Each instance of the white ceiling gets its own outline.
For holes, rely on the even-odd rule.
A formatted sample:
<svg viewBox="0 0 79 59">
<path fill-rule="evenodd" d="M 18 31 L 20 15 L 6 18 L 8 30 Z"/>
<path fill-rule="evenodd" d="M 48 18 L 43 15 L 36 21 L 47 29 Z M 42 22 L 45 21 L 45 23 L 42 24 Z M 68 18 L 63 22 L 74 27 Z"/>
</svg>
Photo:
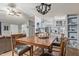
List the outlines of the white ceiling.
<svg viewBox="0 0 79 59">
<path fill-rule="evenodd" d="M 21 16 L 23 17 L 18 17 L 10 16 L 6 15 L 8 16 L 5 16 L 6 13 L 4 11 L 4 14 L 0 13 L 0 21 L 4 21 L 12 23 L 23 23 L 28 19 L 30 18 L 28 17 L 34 17 L 34 15 L 36 15 L 40 17 L 42 17 L 42 15 L 37 12 L 35 8 L 35 7 L 40 4 L 36 3 L 16 3 L 17 8 L 21 9 L 20 10 L 24 15 Z M 46 18 L 47 17 L 60 16 L 68 14 L 79 14 L 79 3 L 53 3 L 50 11 L 49 10 L 49 14 L 48 12 L 44 17 Z M 6 3 L 0 3 L 0 10 L 8 7 L 8 4 Z"/>
</svg>

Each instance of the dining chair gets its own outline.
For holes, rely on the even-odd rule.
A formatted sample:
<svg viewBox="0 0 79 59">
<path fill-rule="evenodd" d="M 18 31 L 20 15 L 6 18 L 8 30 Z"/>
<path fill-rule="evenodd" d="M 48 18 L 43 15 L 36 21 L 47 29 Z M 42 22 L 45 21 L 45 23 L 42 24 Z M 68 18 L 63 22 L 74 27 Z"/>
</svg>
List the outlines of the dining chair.
<svg viewBox="0 0 79 59">
<path fill-rule="evenodd" d="M 52 48 L 53 50 L 53 52 L 58 52 L 58 55 L 63 56 L 65 56 L 66 52 L 66 50 L 67 46 L 66 48 L 68 39 L 65 37 L 61 42 L 59 48 Z"/>
<path fill-rule="evenodd" d="M 25 36 L 12 35 L 11 36 L 11 42 L 12 52 L 12 56 L 14 56 L 14 52 L 15 53 L 20 56 L 22 56 L 24 53 L 29 51 L 30 52 L 30 56 L 32 52 L 31 48 L 32 47 L 27 45 L 21 44 L 17 42 L 16 41 L 17 38 L 21 38 Z"/>
<path fill-rule="evenodd" d="M 59 39 L 58 36 L 56 37 L 54 42 L 52 43 L 52 47 L 55 48 L 59 48 L 61 44 L 61 43 L 65 36 L 64 33 L 61 33 L 61 37 Z"/>
<path fill-rule="evenodd" d="M 54 56 L 53 52 L 57 52 L 59 54 L 57 55 L 64 56 L 66 54 L 66 50 L 67 42 L 68 41 L 66 37 L 64 37 L 64 34 L 61 34 L 61 38 L 59 39 L 61 39 L 60 43 L 56 43 L 55 46 L 57 46 L 54 50 L 54 47 L 51 48 L 53 49 L 51 53 L 50 52 L 41 54 L 40 56 Z M 53 47 L 53 44 L 52 45 Z"/>
</svg>

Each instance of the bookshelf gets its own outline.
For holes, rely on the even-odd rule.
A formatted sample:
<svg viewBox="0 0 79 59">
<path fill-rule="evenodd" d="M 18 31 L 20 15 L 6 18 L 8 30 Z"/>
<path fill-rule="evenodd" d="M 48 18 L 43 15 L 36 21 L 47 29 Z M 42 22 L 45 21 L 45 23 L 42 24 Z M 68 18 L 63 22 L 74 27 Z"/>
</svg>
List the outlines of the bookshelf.
<svg viewBox="0 0 79 59">
<path fill-rule="evenodd" d="M 67 19 L 68 23 L 67 21 L 68 27 L 68 36 L 70 43 L 69 41 L 69 46 L 73 48 L 76 48 L 77 46 L 77 38 L 78 40 L 77 33 L 77 26 L 78 28 L 77 24 L 78 16 L 75 14 L 69 14 L 71 15 L 67 15 Z"/>
</svg>

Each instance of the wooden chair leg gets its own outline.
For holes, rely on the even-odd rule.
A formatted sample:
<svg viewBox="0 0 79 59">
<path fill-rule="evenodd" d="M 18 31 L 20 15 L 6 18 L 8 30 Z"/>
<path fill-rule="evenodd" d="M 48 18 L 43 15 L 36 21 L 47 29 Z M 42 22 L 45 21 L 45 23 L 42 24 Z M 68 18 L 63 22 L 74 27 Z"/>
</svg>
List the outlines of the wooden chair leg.
<svg viewBox="0 0 79 59">
<path fill-rule="evenodd" d="M 12 56 L 14 56 L 14 51 L 12 51 Z"/>
<path fill-rule="evenodd" d="M 64 56 L 66 55 L 66 49 L 65 47 Z"/>
<path fill-rule="evenodd" d="M 30 55 L 31 56 L 33 56 L 33 46 L 31 46 Z"/>
<path fill-rule="evenodd" d="M 42 48 L 42 54 L 44 54 L 44 48 Z"/>
<path fill-rule="evenodd" d="M 32 55 L 31 52 L 32 53 L 30 49 L 29 53 L 30 52 L 30 57 Z"/>
</svg>

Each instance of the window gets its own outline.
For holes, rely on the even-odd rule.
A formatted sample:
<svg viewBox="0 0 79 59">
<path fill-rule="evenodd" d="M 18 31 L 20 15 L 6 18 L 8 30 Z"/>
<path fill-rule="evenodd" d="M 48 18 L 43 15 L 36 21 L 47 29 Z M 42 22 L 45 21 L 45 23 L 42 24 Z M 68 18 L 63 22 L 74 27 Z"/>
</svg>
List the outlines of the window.
<svg viewBox="0 0 79 59">
<path fill-rule="evenodd" d="M 4 30 L 6 31 L 10 30 L 8 28 L 8 26 L 4 26 Z"/>
</svg>

